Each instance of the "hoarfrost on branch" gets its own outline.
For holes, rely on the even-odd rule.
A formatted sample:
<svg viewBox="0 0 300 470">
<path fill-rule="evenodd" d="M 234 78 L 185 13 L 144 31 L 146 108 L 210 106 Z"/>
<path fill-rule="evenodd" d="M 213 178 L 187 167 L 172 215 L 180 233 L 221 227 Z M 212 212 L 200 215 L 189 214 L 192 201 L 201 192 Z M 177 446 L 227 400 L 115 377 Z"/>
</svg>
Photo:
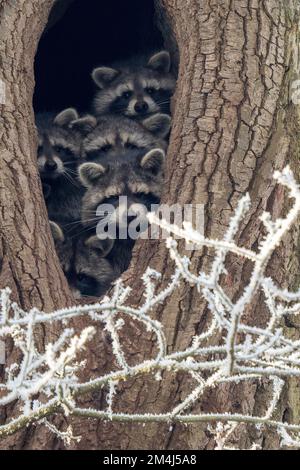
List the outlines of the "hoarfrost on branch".
<svg viewBox="0 0 300 470">
<path fill-rule="evenodd" d="M 179 227 L 158 219 L 153 213 L 149 215 L 150 221 L 170 233 L 167 243 L 171 259 L 175 262 L 175 270 L 166 287 L 161 289 L 161 275 L 150 268 L 143 275 L 144 303 L 136 309 L 127 304 L 131 289 L 118 280 L 110 297 L 106 297 L 99 303 L 60 310 L 47 314 L 36 309 L 26 312 L 11 301 L 9 288 L 2 290 L 0 304 L 0 338 L 5 341 L 9 336 L 22 356 L 20 363 L 7 366 L 4 383 L 0 383 L 0 406 L 5 406 L 17 401 L 18 415 L 0 427 L 0 437 L 7 436 L 32 423 L 44 424 L 68 444 L 81 436 L 73 436 L 71 426 L 64 432 L 58 430 L 47 418 L 58 413 L 69 415 L 122 422 L 165 422 L 170 427 L 174 423 L 207 423 L 209 431 L 214 435 L 217 449 L 233 448 L 228 439 L 240 426 L 249 423 L 261 429 L 274 428 L 280 436 L 282 445 L 300 449 L 300 425 L 279 421 L 273 418 L 286 381 L 291 376 L 300 380 L 300 340 L 288 339 L 282 326 L 283 317 L 300 314 L 300 292 L 289 292 L 276 286 L 272 279 L 264 275 L 271 256 L 285 234 L 297 220 L 300 210 L 300 190 L 287 166 L 282 172 L 276 172 L 274 176 L 278 183 L 288 188 L 293 205 L 285 218 L 272 221 L 270 213 L 264 213 L 261 218 L 266 232 L 256 251 L 237 246 L 234 240 L 240 225 L 250 206 L 249 195 L 241 199 L 223 240 L 208 240 L 186 223 Z M 206 301 L 210 312 L 210 321 L 202 333 L 192 338 L 187 349 L 167 352 L 164 325 L 150 316 L 157 305 L 165 302 L 181 282 L 185 282 L 196 288 L 200 300 Z M 180 404 L 170 403 L 170 410 L 165 414 L 149 413 L 132 414 L 115 411 L 115 403 L 119 408 L 118 389 L 120 384 L 142 375 L 147 376 L 147 380 L 164 380 L 165 371 L 174 374 L 181 372 L 191 377 L 189 392 Z M 194 409 L 206 392 L 225 383 L 238 383 L 268 380 L 272 393 L 264 413 L 260 416 L 226 413 L 196 413 Z M 83 382 L 78 377 L 84 363 L 77 358 L 83 355 L 96 331 L 95 326 L 89 326 L 78 334 L 67 327 L 70 320 L 84 315 L 98 325 L 110 336 L 115 360 L 110 372 Z M 158 351 L 155 357 L 149 351 L 149 357 L 133 365 L 129 363 L 122 341 L 122 329 L 127 318 L 133 322 L 142 323 L 155 339 Z M 241 295 L 233 301 L 222 288 L 221 278 L 228 275 L 225 265 L 229 253 L 250 260 L 253 266 L 250 278 Z M 209 272 L 193 273 L 188 257 L 180 255 L 175 237 L 197 246 L 213 249 L 214 257 Z M 244 314 L 258 294 L 262 294 L 270 317 L 264 327 L 247 325 Z M 37 346 L 35 328 L 62 321 L 64 326 L 58 339 L 46 345 L 43 351 Z M 106 388 L 106 409 L 83 409 L 77 402 L 82 394 Z M 219 338 L 218 345 L 211 345 L 211 338 Z"/>
</svg>

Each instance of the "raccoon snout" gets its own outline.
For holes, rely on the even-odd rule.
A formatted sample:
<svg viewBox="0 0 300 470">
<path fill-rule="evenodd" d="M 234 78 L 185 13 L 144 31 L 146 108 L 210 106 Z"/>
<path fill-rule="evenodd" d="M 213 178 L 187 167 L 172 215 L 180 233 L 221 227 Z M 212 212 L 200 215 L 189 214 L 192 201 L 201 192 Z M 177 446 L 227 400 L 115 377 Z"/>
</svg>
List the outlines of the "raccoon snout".
<svg viewBox="0 0 300 470">
<path fill-rule="evenodd" d="M 38 167 L 42 177 L 45 177 L 54 178 L 60 175 L 63 171 L 63 163 L 58 158 L 54 157 L 53 159 L 49 159 L 44 156 L 42 156 L 38 158 Z"/>
<path fill-rule="evenodd" d="M 135 112 L 139 114 L 143 114 L 147 113 L 147 112 L 149 108 L 148 104 L 144 101 L 140 101 L 136 102 L 136 103 L 134 107 L 135 111 Z"/>
<path fill-rule="evenodd" d="M 53 160 L 47 160 L 45 164 L 45 168 L 46 170 L 51 172 L 56 170 L 58 166 L 56 162 Z"/>
</svg>

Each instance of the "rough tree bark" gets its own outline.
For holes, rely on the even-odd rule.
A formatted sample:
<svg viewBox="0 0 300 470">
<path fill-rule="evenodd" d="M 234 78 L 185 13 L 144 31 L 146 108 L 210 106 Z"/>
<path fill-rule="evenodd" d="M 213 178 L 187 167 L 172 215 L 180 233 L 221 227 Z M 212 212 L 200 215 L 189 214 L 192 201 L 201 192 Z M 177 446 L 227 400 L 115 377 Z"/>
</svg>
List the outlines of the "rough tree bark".
<svg viewBox="0 0 300 470">
<path fill-rule="evenodd" d="M 264 210 L 270 210 L 274 216 L 280 215 L 287 205 L 284 191 L 277 188 L 272 180 L 272 172 L 289 163 L 298 178 L 298 153 L 299 117 L 297 108 L 290 101 L 290 82 L 297 77 L 296 42 L 299 37 L 299 14 L 296 0 L 156 0 L 158 16 L 167 43 L 172 49 L 177 41 L 179 53 L 179 79 L 174 104 L 174 122 L 167 161 L 164 202 L 185 204 L 200 203 L 205 204 L 205 232 L 207 236 L 222 237 L 239 197 L 248 191 L 252 200 L 252 209 L 238 236 L 239 242 L 248 248 L 258 246 L 260 228 L 259 215 Z M 0 287 L 11 285 L 16 300 L 25 308 L 34 305 L 47 310 L 67 304 L 70 300 L 69 292 L 55 256 L 48 228 L 35 163 L 35 138 L 31 105 L 33 86 L 33 63 L 35 51 L 53 1 L 23 0 L 21 10 L 13 0 L 0 1 L 0 47 L 1 77 L 6 84 L 7 102 L 1 109 L 1 194 Z M 76 433 L 84 435 L 77 448 L 100 449 L 208 449 L 213 447 L 213 440 L 204 425 L 174 426 L 171 431 L 168 425 L 132 425 L 72 420 Z M 200 304 L 194 288 L 182 285 L 171 298 L 154 313 L 165 325 L 169 350 L 185 348 L 195 333 L 201 332 L 208 317 L 207 305 Z M 164 384 L 135 380 L 120 392 L 123 410 L 134 411 L 167 411 L 169 402 L 178 403 L 184 396 L 190 383 L 179 375 L 165 378 Z M 258 412 L 265 399 L 263 387 L 253 384 L 246 386 L 223 387 L 219 393 L 213 393 L 204 401 L 203 410 Z M 125 277 L 135 291 L 134 303 L 139 304 L 140 276 L 149 265 L 162 273 L 164 283 L 173 271 L 163 242 L 138 242 L 132 264 Z M 282 286 L 294 287 L 299 284 L 298 231 L 296 226 L 277 251 L 269 266 L 269 273 Z M 63 448 L 60 443 L 44 429 L 31 428 L 0 443 L 1 448 Z M 230 264 L 231 277 L 227 279 L 226 289 L 232 295 L 239 295 L 251 267 L 248 263 L 233 258 Z M 279 413 L 284 419 L 296 421 L 299 417 L 295 383 L 289 382 Z M 128 328 L 126 341 L 130 348 L 133 361 L 154 347 L 150 338 L 142 337 Z M 91 352 L 91 363 L 104 368 L 110 360 L 105 356 L 105 346 L 97 345 Z M 240 449 L 249 445 L 249 436 L 261 443 L 261 436 L 250 427 L 238 435 Z M 195 269 L 206 269 L 210 255 L 195 252 L 191 258 Z M 270 431 L 263 441 L 263 448 L 278 448 L 278 438 Z M 257 303 L 249 313 L 249 322 L 254 310 L 263 319 L 265 314 L 262 299 L 258 298 Z M 292 336 L 298 335 L 297 323 L 286 324 Z M 101 403 L 101 394 L 91 400 Z"/>
<path fill-rule="evenodd" d="M 57 304 L 68 302 L 68 289 L 54 254 L 54 249 L 45 215 L 45 209 L 41 194 L 41 187 L 36 164 L 36 138 L 33 123 L 33 112 L 31 107 L 34 85 L 33 63 L 40 36 L 45 26 L 53 1 L 42 2 L 27 0 L 20 5 L 14 1 L 0 1 L 0 45 L 1 79 L 5 85 L 5 104 L 0 104 L 1 114 L 0 143 L 1 157 L 0 161 L 1 193 L 0 203 L 1 213 L 1 226 L 0 255 L 1 264 L 0 281 L 1 286 L 9 286 L 13 291 L 15 297 L 26 309 L 35 304 L 40 308 L 50 311 Z"/>
</svg>

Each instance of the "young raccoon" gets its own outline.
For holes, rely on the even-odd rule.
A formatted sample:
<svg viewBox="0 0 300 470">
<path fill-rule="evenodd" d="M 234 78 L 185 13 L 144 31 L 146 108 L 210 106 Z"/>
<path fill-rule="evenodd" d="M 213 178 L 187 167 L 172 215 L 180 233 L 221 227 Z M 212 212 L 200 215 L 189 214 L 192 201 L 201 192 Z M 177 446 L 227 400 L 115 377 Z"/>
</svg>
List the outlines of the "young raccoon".
<svg viewBox="0 0 300 470">
<path fill-rule="evenodd" d="M 97 162 L 105 159 L 109 161 L 133 151 L 138 151 L 145 152 L 154 148 L 160 148 L 166 151 L 167 143 L 164 139 L 170 130 L 171 123 L 171 119 L 168 115 L 162 114 L 156 114 L 145 119 L 140 123 L 131 120 L 122 116 L 103 116 L 99 118 L 97 126 L 83 141 L 83 153 L 85 160 Z"/>
<path fill-rule="evenodd" d="M 97 236 L 104 236 L 109 233 L 110 237 L 115 239 L 113 247 L 107 258 L 112 264 L 115 270 L 121 273 L 127 269 L 130 263 L 132 250 L 136 239 L 147 229 L 147 212 L 151 210 L 153 204 L 159 204 L 163 182 L 163 173 L 162 168 L 166 153 L 161 149 L 153 149 L 147 152 L 139 150 L 131 150 L 125 155 L 112 157 L 108 159 L 104 156 L 98 159 L 98 163 L 84 163 L 79 168 L 79 174 L 82 183 L 87 189 L 82 201 L 82 225 L 93 229 L 97 228 Z"/>
<path fill-rule="evenodd" d="M 80 220 L 80 203 L 84 190 L 77 178 L 77 171 L 79 164 L 83 162 L 81 154 L 82 139 L 96 124 L 96 120 L 91 115 L 80 119 L 75 109 L 70 108 L 62 112 L 56 116 L 52 114 L 46 113 L 39 114 L 36 120 L 37 124 L 39 144 L 38 149 L 38 166 L 43 185 L 43 189 L 47 205 L 49 217 L 63 221 Z"/>
<path fill-rule="evenodd" d="M 140 65 L 138 63 L 116 66 L 118 68 L 102 67 L 96 68 L 92 74 L 93 80 L 100 89 L 94 100 L 94 110 L 97 116 L 108 113 L 113 114 L 120 114 L 137 120 L 142 119 L 146 116 L 159 112 L 170 114 L 170 99 L 174 92 L 176 82 L 170 71 L 171 60 L 168 51 L 162 51 L 151 56 L 148 63 Z"/>
<path fill-rule="evenodd" d="M 105 258 L 112 249 L 114 242 L 108 239 L 104 240 L 100 240 L 97 236 L 86 232 L 73 236 L 69 234 L 64 234 L 60 226 L 51 220 L 50 225 L 55 244 L 56 249 L 61 265 L 69 284 L 71 290 L 75 298 L 87 296 L 100 297 L 110 288 L 112 282 L 119 277 L 120 272 L 114 268 L 111 262 Z"/>
<path fill-rule="evenodd" d="M 149 151 L 133 150 L 124 155 L 107 158 L 103 156 L 95 163 L 84 163 L 79 168 L 79 175 L 82 183 L 87 189 L 82 201 L 82 224 L 87 227 L 97 227 L 97 234 L 99 229 L 105 229 L 104 225 L 108 224 L 119 229 L 128 228 L 132 222 L 139 222 L 140 226 L 146 219 L 147 211 L 151 210 L 151 206 L 159 203 L 163 184 L 163 173 L 162 168 L 166 153 L 161 149 L 153 149 Z M 111 237 L 119 238 L 118 234 L 113 233 Z M 128 230 L 123 238 L 127 238 Z"/>
</svg>

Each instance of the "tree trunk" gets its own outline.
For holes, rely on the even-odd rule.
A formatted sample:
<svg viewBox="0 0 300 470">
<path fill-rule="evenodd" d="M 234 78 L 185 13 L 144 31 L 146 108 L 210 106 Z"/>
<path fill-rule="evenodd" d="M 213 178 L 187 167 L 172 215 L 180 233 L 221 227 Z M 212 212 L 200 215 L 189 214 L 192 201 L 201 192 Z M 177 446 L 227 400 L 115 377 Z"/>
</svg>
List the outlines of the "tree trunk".
<svg viewBox="0 0 300 470">
<path fill-rule="evenodd" d="M 173 127 L 167 161 L 163 203 L 205 204 L 205 236 L 222 238 L 237 202 L 244 193 L 250 192 L 252 208 L 237 237 L 239 244 L 248 248 L 257 247 L 261 226 L 258 216 L 266 209 L 276 218 L 288 207 L 284 192 L 276 186 L 272 176 L 274 169 L 281 169 L 289 162 L 297 178 L 299 174 L 297 162 L 299 126 L 298 110 L 290 100 L 290 82 L 297 78 L 297 39 L 299 35 L 299 13 L 296 0 L 212 0 L 156 0 L 158 16 L 168 47 L 173 51 L 177 42 L 179 53 L 179 78 L 174 104 Z M 0 44 L 1 77 L 6 85 L 6 104 L 0 107 L 4 125 L 1 131 L 1 194 L 0 287 L 9 286 L 13 289 L 14 297 L 24 309 L 34 306 L 47 310 L 67 305 L 70 301 L 69 291 L 57 261 L 50 235 L 35 162 L 35 137 L 31 104 L 33 85 L 33 60 L 40 35 L 46 24 L 52 1 L 25 0 L 21 11 L 13 1 L 0 1 Z M 123 424 L 73 419 L 74 433 L 84 436 L 76 448 L 91 449 L 207 449 L 214 447 L 213 438 L 205 425 L 172 426 L 159 424 Z M 194 335 L 202 331 L 208 317 L 208 309 L 191 286 L 183 285 L 154 314 L 165 326 L 169 351 L 186 348 Z M 171 375 L 162 382 L 148 382 L 144 379 L 134 379 L 118 395 L 123 411 L 134 412 L 167 412 L 170 402 L 177 404 L 186 396 L 189 385 L 186 375 Z M 202 411 L 258 412 L 265 401 L 262 384 L 223 386 L 202 401 Z M 149 265 L 162 273 L 163 285 L 167 283 L 173 269 L 164 242 L 139 241 L 136 246 L 132 265 L 124 277 L 133 289 L 132 304 L 139 305 L 140 277 Z M 299 278 L 298 240 L 300 232 L 296 226 L 278 249 L 269 266 L 269 273 L 280 286 L 294 288 Z M 2 448 L 52 449 L 64 447 L 46 429 L 39 427 L 23 431 L 2 441 Z M 240 294 L 251 268 L 248 263 L 232 258 L 225 287 L 232 298 Z M 130 348 L 132 361 L 153 349 L 152 340 L 128 328 L 126 342 Z M 297 423 L 296 384 L 290 381 L 278 415 Z M 249 447 L 250 441 L 262 442 L 261 436 L 250 426 L 236 437 L 239 448 Z M 109 362 L 109 357 L 104 357 L 106 345 L 96 345 L 91 354 L 91 360 L 101 371 Z M 194 271 L 205 270 L 210 261 L 209 254 L 195 251 L 191 254 Z M 279 448 L 278 438 L 270 431 L 264 437 L 263 448 Z M 265 309 L 261 298 L 248 314 L 264 319 Z M 288 323 L 291 336 L 297 336 L 297 324 Z M 89 399 L 101 403 L 102 395 Z"/>
<path fill-rule="evenodd" d="M 66 282 L 58 264 L 50 235 L 36 162 L 36 136 L 33 123 L 34 119 L 31 105 L 34 87 L 34 59 L 40 36 L 45 26 L 53 1 L 42 2 L 31 0 L 25 0 L 20 9 L 14 1 L 0 1 L 0 44 L 1 78 L 5 88 L 5 102 L 1 106 L 0 162 L 1 192 L 0 205 L 1 211 L 0 268 L 0 285 L 10 287 L 16 300 L 26 309 L 34 305 L 46 311 L 51 311 L 55 306 L 67 304 L 70 298 Z"/>
</svg>

